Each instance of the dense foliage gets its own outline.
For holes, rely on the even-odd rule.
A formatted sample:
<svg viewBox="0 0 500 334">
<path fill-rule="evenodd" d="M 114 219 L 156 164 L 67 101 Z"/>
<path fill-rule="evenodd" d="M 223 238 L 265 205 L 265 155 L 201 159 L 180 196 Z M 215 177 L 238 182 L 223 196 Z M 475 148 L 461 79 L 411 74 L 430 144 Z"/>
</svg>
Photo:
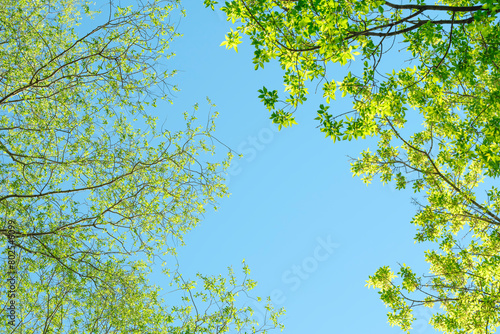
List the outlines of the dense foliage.
<svg viewBox="0 0 500 334">
<path fill-rule="evenodd" d="M 429 5 L 420 0 L 394 3 L 382 0 L 349 1 L 345 0 L 231 0 L 221 8 L 237 27 L 229 32 L 223 45 L 236 49 L 243 35 L 247 35 L 255 49 L 253 61 L 257 69 L 276 59 L 283 69 L 284 97 L 280 99 L 278 91 L 264 88 L 258 92 L 263 103 L 272 112 L 271 119 L 282 127 L 295 124 L 294 113 L 308 96 L 308 83 L 321 84 L 325 103 L 320 105 L 315 116 L 323 133 L 334 141 L 365 138 L 371 136 L 377 138 L 378 147 L 362 152 L 360 157 L 352 163 L 352 171 L 369 183 L 377 175 L 383 183 L 394 182 L 399 189 L 410 187 L 417 193 L 419 209 L 412 222 L 418 229 L 415 238 L 416 242 L 431 242 L 434 246 L 426 252 L 425 257 L 430 266 L 430 274 L 420 277 L 404 264 L 396 275 L 385 265 L 368 279 L 368 285 L 378 289 L 382 300 L 391 310 L 388 316 L 390 323 L 408 331 L 414 319 L 413 312 L 414 307 L 440 305 L 431 320 L 433 327 L 446 333 L 492 333 L 500 324 L 500 189 L 496 185 L 500 171 L 500 30 L 498 16 L 500 3 L 496 1 L 443 0 Z M 353 109 L 334 112 L 330 110 L 338 93 L 353 99 Z M 336 77 L 336 64 L 350 66 L 345 76 Z M 205 5 L 213 7 L 218 1 L 204 0 Z M 410 118 L 422 124 L 409 123 Z"/>
</svg>

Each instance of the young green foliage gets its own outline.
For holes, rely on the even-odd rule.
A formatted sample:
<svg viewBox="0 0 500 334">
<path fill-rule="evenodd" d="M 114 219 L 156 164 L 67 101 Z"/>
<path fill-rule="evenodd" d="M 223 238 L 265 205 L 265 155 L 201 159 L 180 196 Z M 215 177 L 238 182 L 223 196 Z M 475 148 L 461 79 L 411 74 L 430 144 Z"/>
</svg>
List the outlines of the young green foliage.
<svg viewBox="0 0 500 334">
<path fill-rule="evenodd" d="M 430 277 L 418 277 L 406 266 L 401 267 L 399 285 L 389 267 L 382 267 L 368 280 L 368 285 L 378 289 L 384 303 L 391 308 L 389 322 L 407 331 L 411 328 L 413 307 L 438 305 L 442 308 L 430 320 L 435 328 L 446 333 L 492 333 L 499 326 L 498 307 L 500 302 L 499 259 L 500 199 L 498 189 L 493 186 L 500 175 L 500 49 L 499 2 L 491 0 L 479 1 L 441 1 L 431 4 L 418 0 L 404 3 L 379 0 L 356 1 L 310 0 L 234 0 L 226 2 L 222 8 L 229 20 L 237 23 L 236 31 L 247 35 L 255 49 L 253 60 L 257 69 L 272 60 L 278 60 L 284 72 L 283 81 L 287 96 L 280 105 L 277 92 L 264 88 L 259 96 L 270 111 L 274 122 L 284 126 L 308 94 L 307 83 L 322 81 L 324 101 L 317 113 L 320 130 L 335 141 L 357 139 L 372 136 L 378 138 L 378 147 L 362 152 L 360 157 L 352 163 L 352 172 L 368 183 L 377 175 L 383 183 L 394 181 L 399 190 L 410 186 L 419 194 L 419 211 L 412 221 L 418 228 L 415 240 L 419 242 L 430 241 L 436 246 L 425 254 L 430 267 Z M 353 111 L 332 113 L 330 107 L 338 92 L 353 99 Z M 344 77 L 338 77 L 327 70 L 335 64 L 353 65 Z M 409 117 L 416 114 L 422 123 L 406 125 Z M 487 190 L 485 195 L 477 191 L 481 182 Z M 393 45 L 406 52 L 395 55 Z M 208 5 L 215 6 L 215 1 L 204 2 Z"/>
<path fill-rule="evenodd" d="M 175 246 L 182 243 L 183 235 L 198 224 L 204 211 L 228 193 L 221 174 L 228 165 L 228 159 L 218 162 L 203 162 L 215 150 L 213 138 L 215 114 L 199 127 L 193 115 L 185 114 L 185 128 L 180 131 L 170 131 L 160 126 L 161 122 L 151 111 L 158 98 L 169 99 L 168 79 L 175 71 L 164 70 L 169 43 L 177 34 L 169 19 L 171 12 L 178 4 L 176 0 L 162 0 L 109 2 L 102 8 L 84 0 L 39 0 L 0 1 L 0 217 L 0 247 L 2 254 L 1 282 L 15 275 L 15 297 L 7 299 L 8 283 L 0 285 L 2 310 L 15 301 L 16 313 L 13 323 L 3 314 L 0 320 L 1 333 L 191 333 L 258 332 L 265 331 L 268 327 L 247 327 L 253 323 L 249 311 L 235 302 L 238 292 L 247 293 L 255 284 L 245 278 L 241 284 L 231 271 L 227 278 L 199 276 L 202 282 L 211 282 L 192 298 L 191 291 L 192 283 L 186 284 L 179 280 L 180 275 L 173 267 L 175 288 L 184 291 L 185 304 L 167 307 L 160 296 L 159 289 L 147 281 L 148 268 L 164 255 L 175 255 Z M 198 299 L 221 307 L 194 311 Z M 276 327 L 278 313 L 270 311 Z M 13 248 L 16 257 L 8 261 Z"/>
</svg>

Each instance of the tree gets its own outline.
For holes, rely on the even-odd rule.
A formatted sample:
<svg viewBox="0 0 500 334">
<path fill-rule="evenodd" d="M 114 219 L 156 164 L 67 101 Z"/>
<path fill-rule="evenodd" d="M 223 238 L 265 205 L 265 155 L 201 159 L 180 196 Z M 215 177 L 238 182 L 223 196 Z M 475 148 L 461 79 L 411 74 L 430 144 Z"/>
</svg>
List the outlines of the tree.
<svg viewBox="0 0 500 334">
<path fill-rule="evenodd" d="M 402 4 L 379 0 L 354 1 L 306 0 L 235 0 L 226 2 L 222 9 L 233 23 L 237 23 L 236 29 L 228 33 L 223 44 L 228 48 L 236 48 L 246 34 L 255 48 L 253 61 L 256 69 L 276 59 L 284 71 L 283 80 L 286 96 L 281 101 L 277 90 L 261 89 L 259 97 L 271 113 L 271 119 L 281 126 L 291 126 L 295 121 L 293 114 L 308 97 L 308 85 L 321 83 L 325 102 L 319 106 L 316 116 L 321 131 L 334 141 L 374 137 L 378 139 L 377 149 L 365 151 L 351 163 L 352 172 L 368 183 L 377 175 L 383 183 L 394 182 L 399 189 L 410 187 L 417 193 L 418 212 L 411 222 L 417 226 L 416 241 L 435 244 L 424 256 L 430 265 L 430 274 L 419 277 L 407 265 L 402 265 L 397 275 L 387 266 L 382 267 L 368 280 L 367 285 L 378 289 L 382 300 L 391 310 L 388 317 L 390 323 L 408 332 L 414 319 L 412 312 L 415 307 L 438 305 L 442 308 L 435 313 L 430 322 L 438 330 L 448 333 L 492 333 L 500 324 L 500 256 L 500 191 L 495 185 L 500 174 L 500 94 L 500 28 L 498 19 L 500 3 L 492 0 L 476 1 L 440 1 L 430 5 L 418 0 Z M 329 111 L 338 90 L 353 99 L 353 110 Z M 335 64 L 351 66 L 344 77 L 335 77 L 331 69 Z M 409 116 L 422 121 L 422 125 L 407 123 Z M 205 5 L 214 8 L 218 1 L 205 0 Z M 396 44 L 402 53 L 397 54 L 393 49 Z"/>
<path fill-rule="evenodd" d="M 167 305 L 156 286 L 149 284 L 147 277 L 153 263 L 166 263 L 161 256 L 172 257 L 184 233 L 196 226 L 206 208 L 215 206 L 217 198 L 228 195 L 221 172 L 227 167 L 228 159 L 217 162 L 204 162 L 214 151 L 214 114 L 204 126 L 198 126 L 194 115 L 185 114 L 185 129 L 177 132 L 165 129 L 154 108 L 158 99 L 169 99 L 170 90 L 176 90 L 166 81 L 175 71 L 164 70 L 169 42 L 178 34 L 167 19 L 178 5 L 176 0 L 148 0 L 128 3 L 110 1 L 100 8 L 85 0 L 0 1 L 0 185 L 0 245 L 2 252 L 2 297 L 2 333 L 219 333 L 244 330 L 261 332 L 276 325 L 278 313 L 269 308 L 272 325 L 257 326 L 251 317 L 251 309 L 243 305 L 236 296 L 252 289 L 256 283 L 247 278 L 248 268 L 243 264 L 244 276 L 235 275 L 231 269 L 226 277 L 198 275 L 204 289 L 196 293 L 195 282 L 184 278 L 175 267 L 170 267 L 173 287 L 180 291 L 180 306 Z"/>
</svg>

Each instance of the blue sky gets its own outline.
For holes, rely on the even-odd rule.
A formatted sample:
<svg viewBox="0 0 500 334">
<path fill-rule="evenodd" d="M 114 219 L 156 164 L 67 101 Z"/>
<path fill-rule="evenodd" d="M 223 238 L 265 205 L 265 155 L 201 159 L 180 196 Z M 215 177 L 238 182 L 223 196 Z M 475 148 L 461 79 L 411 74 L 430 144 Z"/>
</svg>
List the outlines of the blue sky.
<svg viewBox="0 0 500 334">
<path fill-rule="evenodd" d="M 319 96 L 313 96 L 296 113 L 298 125 L 278 132 L 270 122 L 268 112 L 259 101 L 257 91 L 264 85 L 271 89 L 282 89 L 281 70 L 273 63 L 264 70 L 255 71 L 251 59 L 253 51 L 248 43 L 240 44 L 238 54 L 219 46 L 230 26 L 221 14 L 205 9 L 200 1 L 183 2 L 188 17 L 181 19 L 178 30 L 185 36 L 172 42 L 171 50 L 178 55 L 168 64 L 180 72 L 171 80 L 182 90 L 175 96 L 173 106 L 161 106 L 170 115 L 180 114 L 199 101 L 201 113 L 208 111 L 204 103 L 206 95 L 216 104 L 219 114 L 216 137 L 245 157 L 235 160 L 230 170 L 228 185 L 232 196 L 221 201 L 218 212 L 210 210 L 200 225 L 185 237 L 186 245 L 178 250 L 182 271 L 193 278 L 195 272 L 210 274 L 224 273 L 231 264 L 237 271 L 244 258 L 259 286 L 253 291 L 260 296 L 272 295 L 274 304 L 288 311 L 282 319 L 286 327 L 284 333 L 399 333 L 400 329 L 389 327 L 386 316 L 387 311 L 375 290 L 366 288 L 365 282 L 380 266 L 387 265 L 398 271 L 398 263 L 407 263 L 420 275 L 428 270 L 424 258 L 425 246 L 413 243 L 415 228 L 409 223 L 417 208 L 411 204 L 411 191 L 396 191 L 392 185 L 383 186 L 376 181 L 368 187 L 358 178 L 353 178 L 349 168 L 349 156 L 356 157 L 363 149 L 376 147 L 373 140 L 334 143 L 320 133 L 314 120 L 316 107 L 325 101 Z M 433 333 L 432 328 L 425 323 L 431 315 L 426 308 L 415 313 L 423 319 L 417 322 L 412 333 Z M 332 103 L 332 110 L 350 110 L 350 100 L 339 100 Z M 259 307 L 250 303 L 259 317 Z"/>
</svg>

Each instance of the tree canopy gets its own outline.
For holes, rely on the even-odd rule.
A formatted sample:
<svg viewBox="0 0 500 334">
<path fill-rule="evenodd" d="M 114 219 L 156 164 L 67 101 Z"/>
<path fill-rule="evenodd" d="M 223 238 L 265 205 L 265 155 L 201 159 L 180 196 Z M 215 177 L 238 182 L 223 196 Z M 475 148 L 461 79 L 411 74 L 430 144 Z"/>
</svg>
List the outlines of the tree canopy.
<svg viewBox="0 0 500 334">
<path fill-rule="evenodd" d="M 249 268 L 243 264 L 243 275 L 236 275 L 231 268 L 226 276 L 198 276 L 201 289 L 196 289 L 196 282 L 185 278 L 169 263 L 164 275 L 170 274 L 173 288 L 181 292 L 180 305 L 172 305 L 172 299 L 166 300 L 158 287 L 147 282 L 152 264 L 166 264 L 163 257 L 175 256 L 176 245 L 182 244 L 183 234 L 196 226 L 207 207 L 214 207 L 218 199 L 228 194 L 222 175 L 229 159 L 214 162 L 209 158 L 215 149 L 213 137 L 215 114 L 199 125 L 194 114 L 185 114 L 185 129 L 180 131 L 166 130 L 161 114 L 154 111 L 158 99 L 169 99 L 170 91 L 177 89 L 167 81 L 175 71 L 166 70 L 169 42 L 178 34 L 169 19 L 179 2 L 175 0 L 160 0 L 121 2 L 111 1 L 97 5 L 85 0 L 0 1 L 0 198 L 0 246 L 2 253 L 1 281 L 2 308 L 1 333 L 221 333 L 232 331 L 262 332 L 277 325 L 277 313 L 268 306 L 270 323 L 258 326 L 251 317 L 252 310 L 239 302 L 238 293 L 245 294 L 256 285 L 248 276 Z"/>
<path fill-rule="evenodd" d="M 325 102 L 319 106 L 314 116 L 322 132 L 334 141 L 373 137 L 377 139 L 377 147 L 363 152 L 351 163 L 352 172 L 369 184 L 376 175 L 383 183 L 394 182 L 398 189 L 410 187 L 415 191 L 418 211 L 411 222 L 417 227 L 415 242 L 429 242 L 435 245 L 424 254 L 430 266 L 429 274 L 418 276 L 407 265 L 402 265 L 396 275 L 388 266 L 384 266 L 368 279 L 367 285 L 378 289 L 381 299 L 391 310 L 387 317 L 390 323 L 408 332 L 414 319 L 413 311 L 416 307 L 440 305 L 430 321 L 436 330 L 448 333 L 493 333 L 500 324 L 500 256 L 500 190 L 495 185 L 500 174 L 500 49 L 499 2 L 491 0 L 481 1 L 441 1 L 429 4 L 419 0 L 401 3 L 379 0 L 354 1 L 312 0 L 233 0 L 225 3 L 221 8 L 236 27 L 227 34 L 223 46 L 236 49 L 245 34 L 255 49 L 253 60 L 256 70 L 272 61 L 278 61 L 283 71 L 284 92 L 263 87 L 258 96 L 271 112 L 271 119 L 282 127 L 296 124 L 294 114 L 308 97 L 310 85 L 321 84 Z M 353 100 L 352 110 L 333 111 L 338 93 Z M 346 75 L 336 75 L 336 64 L 349 67 Z M 205 5 L 214 8 L 218 1 L 204 0 Z M 416 119 L 422 124 L 408 123 L 409 118 Z"/>
</svg>

